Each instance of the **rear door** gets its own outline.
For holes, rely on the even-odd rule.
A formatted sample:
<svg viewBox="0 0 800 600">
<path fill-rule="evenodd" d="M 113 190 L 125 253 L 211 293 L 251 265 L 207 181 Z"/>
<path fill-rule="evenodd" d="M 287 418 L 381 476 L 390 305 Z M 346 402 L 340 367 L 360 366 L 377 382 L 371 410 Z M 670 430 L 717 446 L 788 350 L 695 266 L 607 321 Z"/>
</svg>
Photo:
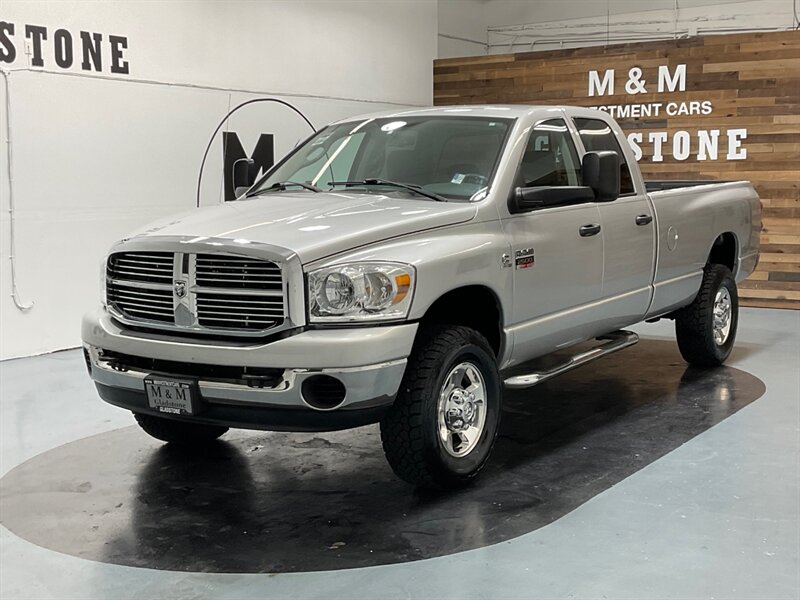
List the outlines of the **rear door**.
<svg viewBox="0 0 800 600">
<path fill-rule="evenodd" d="M 604 251 L 604 272 L 602 286 L 604 310 L 597 314 L 608 330 L 617 329 L 640 321 L 646 313 L 650 301 L 655 260 L 655 216 L 649 199 L 640 181 L 635 181 L 620 142 L 627 144 L 621 132 L 616 132 L 609 123 L 601 119 L 576 117 L 574 122 L 585 151 L 616 151 L 620 157 L 620 197 L 612 202 L 598 203 L 603 233 Z"/>
</svg>

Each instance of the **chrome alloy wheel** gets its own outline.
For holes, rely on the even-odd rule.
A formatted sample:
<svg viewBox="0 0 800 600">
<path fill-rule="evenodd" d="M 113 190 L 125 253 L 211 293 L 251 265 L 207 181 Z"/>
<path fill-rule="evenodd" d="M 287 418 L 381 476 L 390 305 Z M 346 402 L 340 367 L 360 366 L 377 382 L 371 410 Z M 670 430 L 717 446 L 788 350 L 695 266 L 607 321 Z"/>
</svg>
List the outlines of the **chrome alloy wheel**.
<svg viewBox="0 0 800 600">
<path fill-rule="evenodd" d="M 730 294 L 727 288 L 721 287 L 717 292 L 715 297 L 713 311 L 713 327 L 715 343 L 720 346 L 726 342 L 730 333 L 732 318 L 732 303 Z"/>
<path fill-rule="evenodd" d="M 476 446 L 482 435 L 486 419 L 486 387 L 483 376 L 478 368 L 470 362 L 462 362 L 453 368 L 444 380 L 438 403 L 438 428 L 440 440 L 447 453 L 455 457 L 463 457 L 470 453 Z"/>
</svg>

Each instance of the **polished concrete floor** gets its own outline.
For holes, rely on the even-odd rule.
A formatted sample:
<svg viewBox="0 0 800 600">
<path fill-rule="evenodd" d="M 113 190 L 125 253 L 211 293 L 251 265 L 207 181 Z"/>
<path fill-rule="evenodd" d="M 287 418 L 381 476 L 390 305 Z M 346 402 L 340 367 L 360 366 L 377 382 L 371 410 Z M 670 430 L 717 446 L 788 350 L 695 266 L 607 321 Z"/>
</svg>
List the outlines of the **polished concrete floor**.
<svg viewBox="0 0 800 600">
<path fill-rule="evenodd" d="M 670 322 L 636 327 L 643 339 L 639 345 L 531 390 L 509 394 L 495 455 L 479 483 L 460 493 L 444 495 L 419 493 L 394 479 L 383 461 L 375 426 L 331 434 L 232 433 L 200 455 L 157 444 L 131 425 L 130 415 L 98 400 L 77 351 L 0 363 L 0 522 L 0 598 L 245 598 L 249 597 L 336 598 L 799 598 L 800 582 L 800 313 L 747 309 L 742 312 L 738 345 L 728 367 L 706 373 L 686 368 L 675 349 Z"/>
</svg>

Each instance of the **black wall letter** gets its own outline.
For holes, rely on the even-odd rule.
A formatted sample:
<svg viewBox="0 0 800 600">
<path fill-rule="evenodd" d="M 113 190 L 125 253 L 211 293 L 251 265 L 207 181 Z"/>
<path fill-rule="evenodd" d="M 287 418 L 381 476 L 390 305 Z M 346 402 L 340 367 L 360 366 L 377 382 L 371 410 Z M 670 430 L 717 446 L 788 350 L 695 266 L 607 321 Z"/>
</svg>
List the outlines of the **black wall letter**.
<svg viewBox="0 0 800 600">
<path fill-rule="evenodd" d="M 81 65 L 82 69 L 88 71 L 92 69 L 99 72 L 102 70 L 102 58 L 101 54 L 102 34 L 98 33 L 91 33 L 84 31 L 80 32 L 82 46 L 83 60 Z"/>
<path fill-rule="evenodd" d="M 72 37 L 68 30 L 61 29 L 57 29 L 54 34 L 55 60 L 58 66 L 62 68 L 69 68 L 73 63 L 73 56 Z"/>
<path fill-rule="evenodd" d="M 41 41 L 47 39 L 47 31 L 46 27 L 30 25 L 26 25 L 26 38 L 31 39 L 33 47 L 33 55 L 31 63 L 34 66 L 43 67 L 44 63 L 42 59 L 41 48 Z"/>
<path fill-rule="evenodd" d="M 225 201 L 230 201 L 236 198 L 233 182 L 233 165 L 238 160 L 247 157 L 236 132 L 223 132 L 223 145 L 224 183 Z M 257 176 L 260 170 L 267 171 L 274 163 L 274 142 L 273 135 L 261 133 L 251 157 L 254 161 L 251 174 Z"/>
<path fill-rule="evenodd" d="M 12 40 L 9 36 L 13 36 L 15 31 L 14 24 L 9 22 L 0 21 L 0 62 L 12 63 L 16 57 L 16 50 Z"/>
<path fill-rule="evenodd" d="M 109 41 L 111 45 L 111 73 L 129 74 L 129 66 L 127 61 L 122 60 L 123 56 L 123 49 L 127 49 L 127 38 L 125 37 L 109 35 Z"/>
</svg>

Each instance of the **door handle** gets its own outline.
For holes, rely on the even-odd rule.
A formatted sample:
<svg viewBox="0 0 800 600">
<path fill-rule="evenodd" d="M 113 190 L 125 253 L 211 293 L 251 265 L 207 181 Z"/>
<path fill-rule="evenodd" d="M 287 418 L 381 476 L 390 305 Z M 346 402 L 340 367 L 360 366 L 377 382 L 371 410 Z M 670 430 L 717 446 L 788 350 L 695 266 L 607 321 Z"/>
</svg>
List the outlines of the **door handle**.
<svg viewBox="0 0 800 600">
<path fill-rule="evenodd" d="M 601 231 L 601 225 L 596 223 L 592 224 L 588 224 L 584 225 L 579 228 L 579 233 L 581 237 L 588 237 L 593 236 L 597 234 Z"/>
<path fill-rule="evenodd" d="M 653 218 L 651 215 L 645 214 L 641 214 L 643 215 L 639 215 L 635 218 L 635 222 L 637 226 L 642 226 L 647 225 L 652 222 Z"/>
</svg>

